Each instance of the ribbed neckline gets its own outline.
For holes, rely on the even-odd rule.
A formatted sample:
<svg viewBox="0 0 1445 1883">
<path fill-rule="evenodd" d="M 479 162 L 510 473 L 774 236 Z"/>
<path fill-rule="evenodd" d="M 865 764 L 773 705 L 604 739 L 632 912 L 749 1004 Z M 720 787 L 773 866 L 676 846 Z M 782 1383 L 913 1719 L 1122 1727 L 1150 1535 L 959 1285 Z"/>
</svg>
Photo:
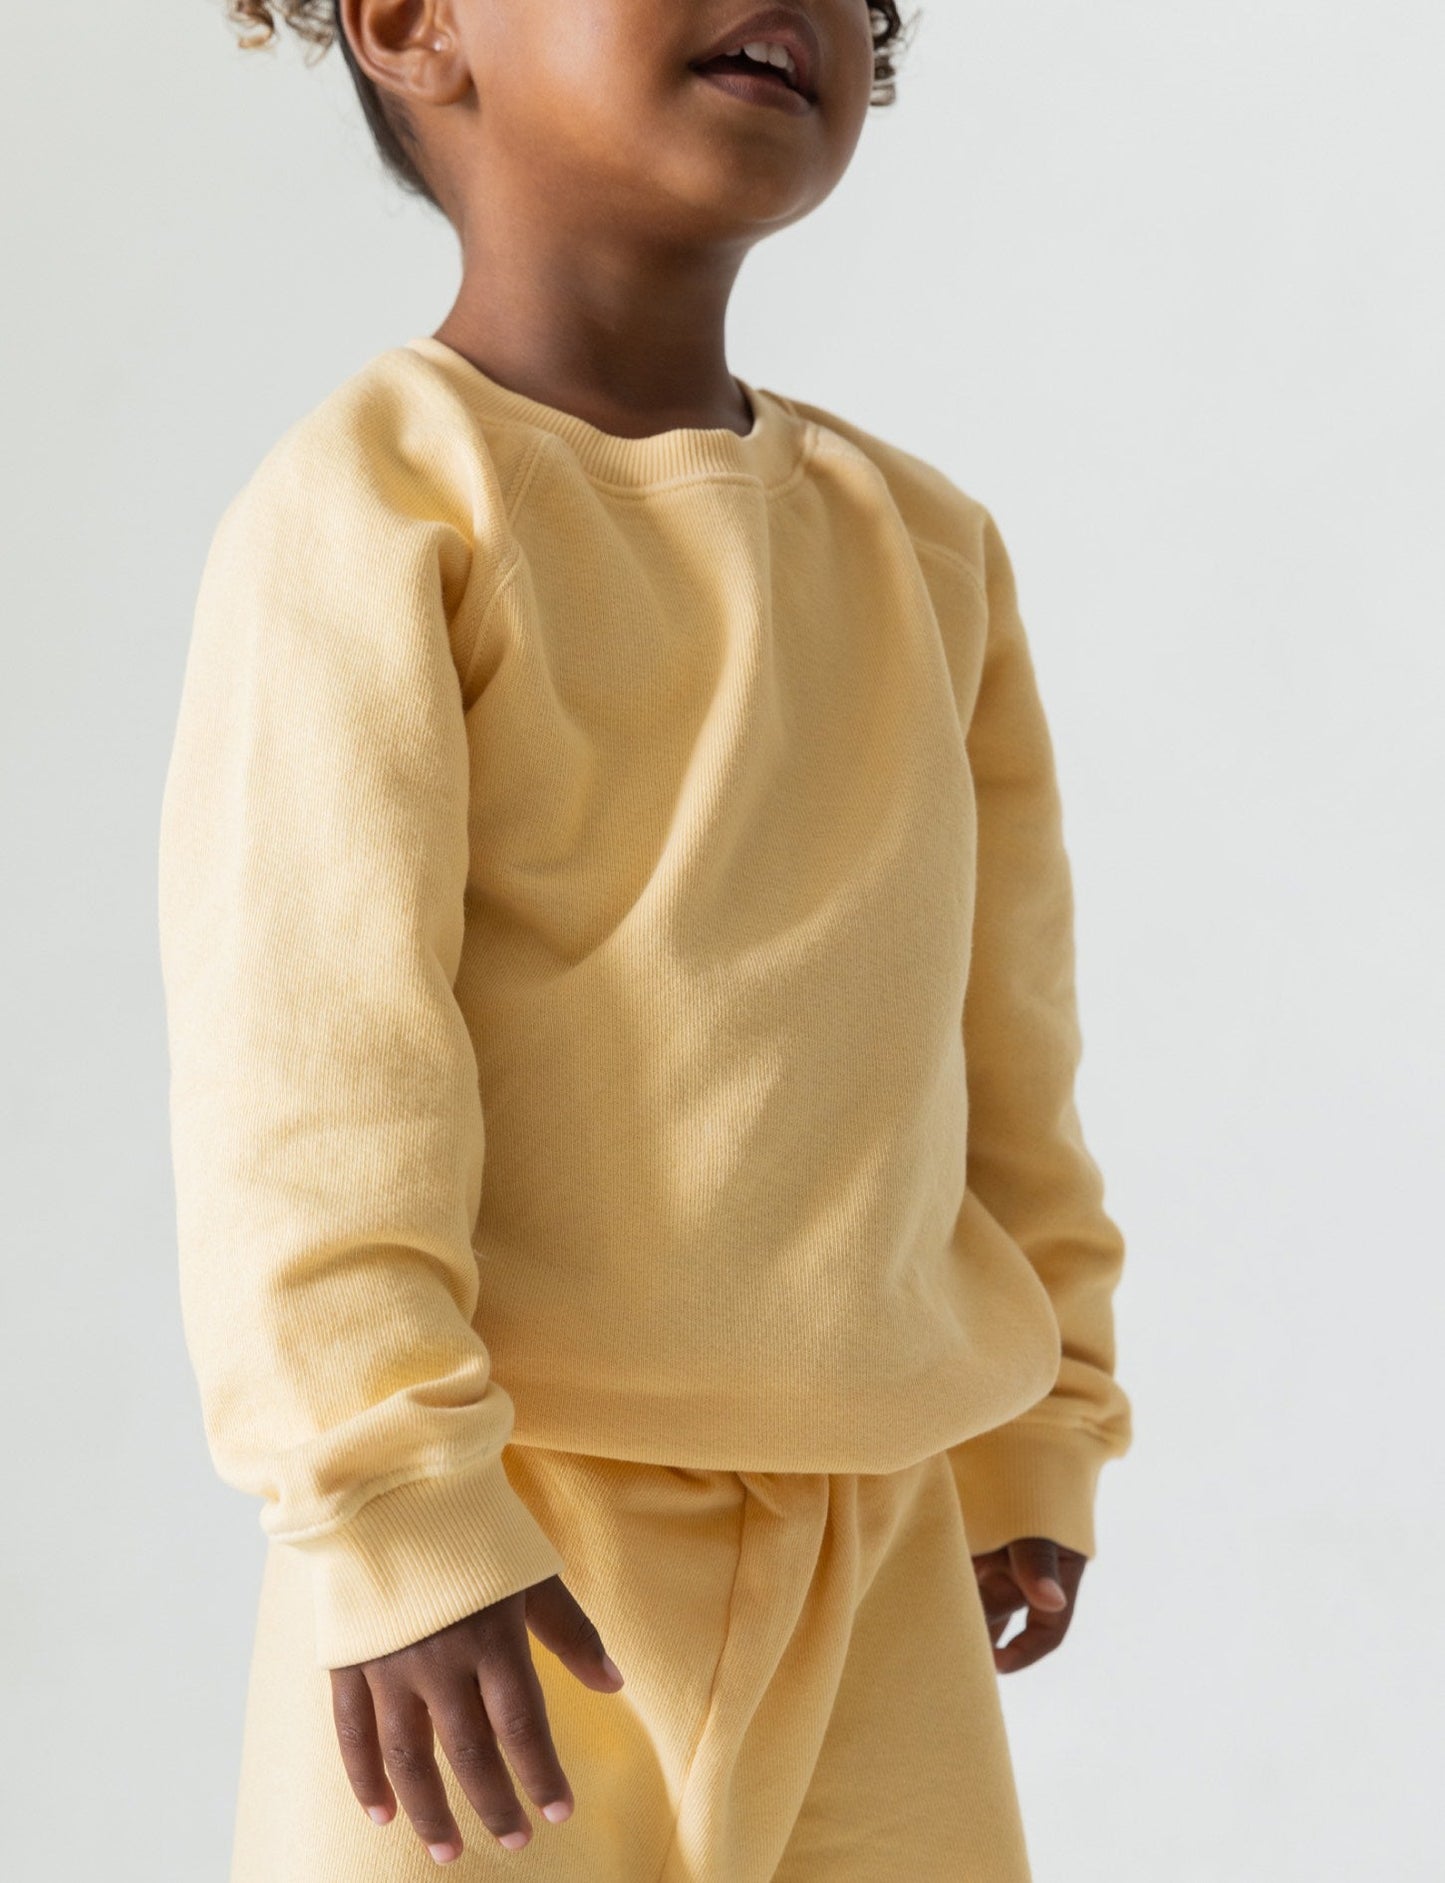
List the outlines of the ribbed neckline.
<svg viewBox="0 0 1445 1883">
<path fill-rule="evenodd" d="M 809 424 L 783 396 L 753 385 L 734 373 L 755 414 L 751 431 L 741 435 L 727 428 L 681 427 L 636 438 L 606 432 L 577 415 L 534 399 L 493 379 L 455 348 L 431 335 L 417 335 L 403 344 L 444 368 L 482 414 L 551 431 L 568 443 L 590 479 L 613 486 L 640 489 L 689 477 L 725 474 L 752 476 L 768 488 L 788 479 L 803 455 Z"/>
</svg>

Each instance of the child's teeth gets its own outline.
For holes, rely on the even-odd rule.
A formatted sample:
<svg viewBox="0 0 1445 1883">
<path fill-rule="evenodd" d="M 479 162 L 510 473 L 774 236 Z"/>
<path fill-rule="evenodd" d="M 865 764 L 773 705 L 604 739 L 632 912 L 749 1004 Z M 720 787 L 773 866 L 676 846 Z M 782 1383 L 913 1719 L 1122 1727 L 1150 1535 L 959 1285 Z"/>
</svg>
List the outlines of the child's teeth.
<svg viewBox="0 0 1445 1883">
<path fill-rule="evenodd" d="M 783 70 L 791 76 L 793 64 L 791 54 L 783 47 L 767 42 L 746 42 L 740 49 L 743 54 L 756 61 L 770 64 Z"/>
</svg>

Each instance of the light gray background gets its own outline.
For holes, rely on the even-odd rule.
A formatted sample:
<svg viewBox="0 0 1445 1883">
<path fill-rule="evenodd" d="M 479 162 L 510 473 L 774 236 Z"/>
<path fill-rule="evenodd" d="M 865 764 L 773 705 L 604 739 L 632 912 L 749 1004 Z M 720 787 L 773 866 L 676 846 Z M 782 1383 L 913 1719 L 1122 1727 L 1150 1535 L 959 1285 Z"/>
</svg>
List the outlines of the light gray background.
<svg viewBox="0 0 1445 1883">
<path fill-rule="evenodd" d="M 1065 1650 L 1003 1684 L 1039 1883 L 1311 1883 L 1438 1876 L 1439 1668 L 1442 1045 L 1442 627 L 1442 23 L 1428 0 L 1216 0 L 1210 5 L 930 0 L 904 64 L 899 105 L 873 115 L 847 178 L 815 215 L 755 250 L 733 303 L 730 363 L 751 381 L 821 402 L 931 459 L 993 508 L 1011 548 L 1058 750 L 1077 885 L 1085 1124 L 1130 1246 L 1118 1331 L 1139 1437 L 1101 1485 L 1100 1546 Z M 238 51 L 215 0 L 16 10 L 8 26 L 5 428 L 4 944 L 5 1508 L 1 1868 L 11 1877 L 223 1883 L 261 1539 L 256 1508 L 212 1477 L 178 1321 L 154 901 L 155 827 L 195 584 L 218 512 L 280 430 L 376 351 L 438 323 L 455 289 L 451 231 L 382 178 L 339 60 Z"/>
</svg>

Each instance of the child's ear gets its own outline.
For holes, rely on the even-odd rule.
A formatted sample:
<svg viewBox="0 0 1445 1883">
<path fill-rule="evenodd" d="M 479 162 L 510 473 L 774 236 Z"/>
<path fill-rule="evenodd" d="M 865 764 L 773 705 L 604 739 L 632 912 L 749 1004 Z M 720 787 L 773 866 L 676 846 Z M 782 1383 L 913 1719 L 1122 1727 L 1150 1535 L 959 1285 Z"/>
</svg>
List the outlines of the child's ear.
<svg viewBox="0 0 1445 1883">
<path fill-rule="evenodd" d="M 466 45 L 457 25 L 454 0 L 341 0 L 339 19 L 357 64 L 375 85 L 405 102 L 443 106 L 465 95 L 473 82 Z"/>
</svg>

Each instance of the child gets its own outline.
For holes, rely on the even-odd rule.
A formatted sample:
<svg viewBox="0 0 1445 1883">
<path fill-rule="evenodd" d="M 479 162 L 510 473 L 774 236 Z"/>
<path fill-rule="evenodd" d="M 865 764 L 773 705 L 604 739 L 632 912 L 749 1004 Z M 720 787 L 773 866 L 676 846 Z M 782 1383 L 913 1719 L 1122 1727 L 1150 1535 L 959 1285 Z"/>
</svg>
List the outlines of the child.
<svg viewBox="0 0 1445 1883">
<path fill-rule="evenodd" d="M 458 229 L 463 281 L 439 330 L 384 349 L 284 432 L 220 516 L 202 576 L 162 814 L 160 903 L 183 1307 L 213 1457 L 225 1481 L 261 1497 L 268 1544 L 250 1681 L 231 1883 L 382 1883 L 459 1859 L 458 1875 L 617 1883 L 1019 1883 L 1030 1874 L 996 1682 L 1061 1639 L 1088 1556 L 1098 1469 L 1129 1444 L 1129 1406 L 1115 1379 L 1111 1303 L 1123 1247 L 1079 1126 L 1071 890 L 1052 751 L 1006 552 L 990 512 L 934 467 L 825 409 L 734 377 L 724 364 L 724 311 L 747 248 L 822 202 L 844 173 L 901 33 L 894 5 L 808 0 L 751 14 L 735 0 L 396 0 L 234 0 L 237 18 L 341 39 L 383 156 Z"/>
</svg>

